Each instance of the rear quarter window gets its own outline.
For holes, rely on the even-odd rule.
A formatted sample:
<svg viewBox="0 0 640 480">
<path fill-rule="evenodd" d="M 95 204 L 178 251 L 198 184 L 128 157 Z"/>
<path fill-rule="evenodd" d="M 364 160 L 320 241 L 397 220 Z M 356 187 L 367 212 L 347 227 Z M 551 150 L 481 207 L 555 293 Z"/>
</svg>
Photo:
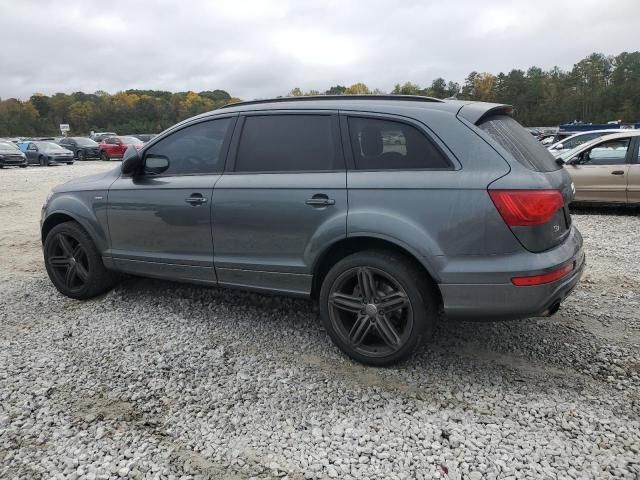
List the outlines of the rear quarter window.
<svg viewBox="0 0 640 480">
<path fill-rule="evenodd" d="M 534 171 L 546 172 L 560 170 L 560 166 L 544 146 L 513 118 L 507 115 L 494 115 L 482 120 L 478 127 L 486 133 L 506 150 L 520 163 L 526 167 Z"/>
</svg>

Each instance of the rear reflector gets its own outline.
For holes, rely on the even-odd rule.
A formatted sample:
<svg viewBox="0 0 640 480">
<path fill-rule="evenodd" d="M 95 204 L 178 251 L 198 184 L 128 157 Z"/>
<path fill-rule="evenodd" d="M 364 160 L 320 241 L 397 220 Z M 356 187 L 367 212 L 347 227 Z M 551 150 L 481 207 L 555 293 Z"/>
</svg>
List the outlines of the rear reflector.
<svg viewBox="0 0 640 480">
<path fill-rule="evenodd" d="M 520 277 L 515 277 L 511 279 L 512 283 L 517 286 L 530 286 L 546 284 L 556 281 L 564 277 L 574 270 L 574 265 L 573 263 L 548 273 L 540 275 Z"/>
<path fill-rule="evenodd" d="M 550 221 L 559 209 L 563 208 L 564 204 L 564 200 L 559 190 L 499 190 L 489 190 L 489 194 L 494 204 L 507 225 L 511 227 L 520 226 L 531 226 L 544 224 Z"/>
</svg>

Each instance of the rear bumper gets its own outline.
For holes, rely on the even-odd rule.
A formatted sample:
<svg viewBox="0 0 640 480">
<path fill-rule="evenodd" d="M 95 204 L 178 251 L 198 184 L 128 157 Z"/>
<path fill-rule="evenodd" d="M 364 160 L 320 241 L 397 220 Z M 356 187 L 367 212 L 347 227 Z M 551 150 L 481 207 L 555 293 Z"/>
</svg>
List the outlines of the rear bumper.
<svg viewBox="0 0 640 480">
<path fill-rule="evenodd" d="M 498 283 L 444 284 L 439 285 L 443 300 L 444 313 L 449 319 L 487 321 L 520 319 L 539 316 L 544 316 L 554 312 L 557 306 L 568 297 L 580 280 L 586 263 L 581 238 L 576 230 L 574 235 L 578 236 L 580 241 L 574 243 L 569 255 L 560 262 L 549 263 L 548 271 L 574 262 L 574 268 L 570 274 L 554 282 L 533 286 L 516 286 L 509 282 Z M 544 272 L 539 270 L 529 271 L 523 269 L 513 276 L 536 275 Z M 537 254 L 545 257 L 546 253 Z M 553 254 L 554 259 L 558 256 Z"/>
</svg>

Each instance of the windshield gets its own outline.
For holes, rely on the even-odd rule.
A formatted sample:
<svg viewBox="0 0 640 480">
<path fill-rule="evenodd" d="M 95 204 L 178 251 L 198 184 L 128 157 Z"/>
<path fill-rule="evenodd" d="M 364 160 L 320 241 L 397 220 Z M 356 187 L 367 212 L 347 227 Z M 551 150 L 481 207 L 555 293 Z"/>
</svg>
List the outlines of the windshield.
<svg viewBox="0 0 640 480">
<path fill-rule="evenodd" d="M 5 151 L 13 152 L 16 151 L 20 151 L 18 147 L 15 144 L 7 142 L 0 142 L 0 150 Z"/>
<path fill-rule="evenodd" d="M 122 136 L 124 137 L 120 137 L 121 141 L 126 144 L 139 144 L 143 142 L 139 139 L 131 136 Z"/>
<path fill-rule="evenodd" d="M 90 147 L 91 146 L 96 146 L 99 144 L 98 143 L 90 139 L 86 138 L 75 138 L 77 145 L 82 146 Z"/>
<path fill-rule="evenodd" d="M 65 150 L 64 148 L 54 143 L 46 142 L 35 142 L 35 144 L 39 149 L 46 150 Z"/>
<path fill-rule="evenodd" d="M 589 142 L 585 142 L 571 149 L 564 152 L 558 156 L 558 158 L 564 161 L 566 161 L 574 157 L 578 152 L 580 150 L 584 147 L 585 143 Z"/>
</svg>

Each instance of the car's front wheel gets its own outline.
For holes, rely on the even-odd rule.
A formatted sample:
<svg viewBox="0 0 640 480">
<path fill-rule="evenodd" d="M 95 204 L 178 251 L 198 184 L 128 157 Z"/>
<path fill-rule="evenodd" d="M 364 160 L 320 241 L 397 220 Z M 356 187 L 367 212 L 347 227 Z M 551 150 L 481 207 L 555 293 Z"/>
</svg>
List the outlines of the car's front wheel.
<svg viewBox="0 0 640 480">
<path fill-rule="evenodd" d="M 40 166 L 48 166 L 49 164 L 49 163 L 46 157 L 41 155 L 39 158 L 39 162 Z"/>
<path fill-rule="evenodd" d="M 114 285 L 117 277 L 115 273 L 108 270 L 104 267 L 101 256 L 90 237 L 80 225 L 72 221 L 58 224 L 48 233 L 44 243 L 44 259 L 47 272 L 53 284 L 63 294 L 74 299 L 88 299 L 106 291 Z"/>
<path fill-rule="evenodd" d="M 100 157 L 102 161 L 109 161 L 110 159 L 110 158 L 106 153 L 105 151 L 101 151 Z"/>
<path fill-rule="evenodd" d="M 423 272 L 404 256 L 381 250 L 371 250 L 347 256 L 332 267 L 324 279 L 320 294 L 320 311 L 325 328 L 336 345 L 351 358 L 363 363 L 379 366 L 391 365 L 409 357 L 421 343 L 433 330 L 437 317 L 437 298 Z"/>
<path fill-rule="evenodd" d="M 85 154 L 83 150 L 78 150 L 77 153 L 77 157 L 78 161 L 84 161 L 85 159 Z"/>
</svg>

